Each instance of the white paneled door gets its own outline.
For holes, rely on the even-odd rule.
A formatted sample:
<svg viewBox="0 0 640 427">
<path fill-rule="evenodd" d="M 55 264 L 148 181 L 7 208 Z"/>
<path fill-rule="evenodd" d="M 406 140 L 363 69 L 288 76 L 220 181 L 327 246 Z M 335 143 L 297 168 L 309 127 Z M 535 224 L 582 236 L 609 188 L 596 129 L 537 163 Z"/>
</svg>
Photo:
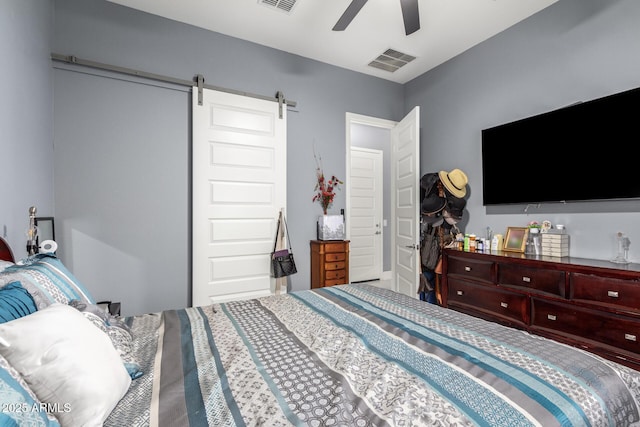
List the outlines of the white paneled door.
<svg viewBox="0 0 640 427">
<path fill-rule="evenodd" d="M 350 271 L 349 276 L 351 282 L 366 281 L 380 279 L 382 274 L 382 243 L 383 191 L 382 184 L 383 152 L 379 150 L 352 147 L 350 155 L 350 175 L 348 180 L 350 199 Z"/>
<path fill-rule="evenodd" d="M 198 101 L 198 88 L 193 91 L 192 217 L 193 265 L 192 306 L 200 306 L 219 302 L 263 296 L 274 293 L 276 281 L 271 277 L 270 262 L 279 211 L 286 207 L 286 108 L 280 109 L 277 102 L 213 90 L 203 89 L 202 106 Z"/>
<path fill-rule="evenodd" d="M 420 271 L 419 264 L 419 203 L 419 108 L 417 106 L 391 130 L 392 150 L 391 168 L 393 188 L 393 194 L 394 218 L 393 231 L 395 239 L 393 256 L 394 262 L 394 285 L 396 291 L 417 298 Z"/>
</svg>

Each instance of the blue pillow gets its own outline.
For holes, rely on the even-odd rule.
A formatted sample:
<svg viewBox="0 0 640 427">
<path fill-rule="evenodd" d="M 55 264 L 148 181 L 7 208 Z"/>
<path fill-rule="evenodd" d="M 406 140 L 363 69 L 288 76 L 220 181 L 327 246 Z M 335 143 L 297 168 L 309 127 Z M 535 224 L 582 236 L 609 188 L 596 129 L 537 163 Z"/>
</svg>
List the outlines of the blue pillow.
<svg viewBox="0 0 640 427">
<path fill-rule="evenodd" d="M 48 415 L 43 404 L 38 399 L 28 385 L 20 375 L 9 363 L 5 358 L 0 355 L 0 390 L 2 390 L 2 401 L 3 407 L 0 413 L 0 426 L 10 426 L 37 425 L 55 427 L 61 427 L 56 419 Z"/>
<path fill-rule="evenodd" d="M 8 267 L 0 273 L 0 287 L 13 281 L 20 281 L 22 285 L 31 295 L 39 310 L 56 302 L 64 304 L 68 304 L 72 300 L 78 300 L 90 304 L 95 304 L 95 301 L 84 286 L 63 264 L 54 254 L 38 254 L 28 259 L 24 264 L 18 264 Z"/>
<path fill-rule="evenodd" d="M 0 289 L 0 323 L 7 322 L 28 315 L 38 310 L 33 299 L 26 289 L 24 289 L 18 281 L 14 281 L 1 288 Z"/>
</svg>

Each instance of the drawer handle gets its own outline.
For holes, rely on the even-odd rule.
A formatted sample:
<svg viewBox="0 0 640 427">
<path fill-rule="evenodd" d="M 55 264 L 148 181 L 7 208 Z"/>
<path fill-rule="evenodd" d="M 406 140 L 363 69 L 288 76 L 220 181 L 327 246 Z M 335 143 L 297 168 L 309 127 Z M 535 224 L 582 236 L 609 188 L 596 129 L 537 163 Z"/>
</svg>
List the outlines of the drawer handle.
<svg viewBox="0 0 640 427">
<path fill-rule="evenodd" d="M 501 307 L 506 308 L 508 308 L 508 303 L 504 302 L 501 302 Z"/>
<path fill-rule="evenodd" d="M 607 291 L 607 295 L 610 297 L 614 298 L 618 298 L 619 296 L 619 292 L 615 291 Z"/>
<path fill-rule="evenodd" d="M 625 334 L 625 339 L 630 341 L 634 341 L 635 343 L 636 339 L 636 335 L 630 334 Z"/>
<path fill-rule="evenodd" d="M 463 291 L 459 290 L 456 292 L 458 296 L 462 296 L 464 293 Z"/>
<path fill-rule="evenodd" d="M 556 316 L 557 315 L 549 314 L 548 313 L 547 318 L 550 320 L 555 321 L 557 319 Z"/>
<path fill-rule="evenodd" d="M 531 278 L 526 276 L 523 276 L 522 279 L 523 283 L 524 282 L 530 283 L 531 282 Z"/>
<path fill-rule="evenodd" d="M 471 267 L 467 266 L 465 266 L 464 269 L 465 271 L 469 272 L 473 269 Z"/>
</svg>

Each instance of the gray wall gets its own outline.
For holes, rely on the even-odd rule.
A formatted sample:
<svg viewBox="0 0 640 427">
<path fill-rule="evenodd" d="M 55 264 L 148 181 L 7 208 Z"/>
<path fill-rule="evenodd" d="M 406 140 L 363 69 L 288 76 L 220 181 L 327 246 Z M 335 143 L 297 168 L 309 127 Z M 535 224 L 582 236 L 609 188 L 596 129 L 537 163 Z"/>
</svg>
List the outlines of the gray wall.
<svg viewBox="0 0 640 427">
<path fill-rule="evenodd" d="M 523 213 L 524 206 L 487 210 L 481 203 L 480 129 L 585 100 L 640 86 L 640 58 L 638 54 L 640 3 L 634 0 L 564 0 L 403 86 L 138 12 L 101 0 L 4 0 L 0 13 L 0 45 L 7 60 L 0 69 L 3 92 L 0 109 L 3 202 L 0 206 L 0 230 L 22 257 L 28 206 L 37 205 L 42 215 L 55 215 L 63 259 L 96 296 L 122 300 L 125 314 L 182 306 L 188 297 L 188 246 L 185 235 L 189 220 L 188 194 L 189 116 L 190 95 L 180 89 L 104 77 L 52 67 L 48 59 L 50 51 L 185 79 L 201 73 L 209 84 L 270 96 L 279 90 L 299 105 L 289 112 L 288 137 L 288 219 L 300 273 L 291 277 L 290 289 L 308 289 L 309 271 L 308 240 L 315 238 L 315 223 L 321 209 L 310 201 L 315 181 L 314 140 L 326 168 L 343 177 L 345 169 L 345 111 L 397 121 L 416 104 L 421 106 L 421 173 L 462 168 L 470 176 L 467 231 L 481 233 L 487 225 L 498 231 L 536 219 L 566 223 L 572 237 L 571 255 L 608 259 L 615 254 L 614 232 L 623 231 L 631 237 L 631 259 L 638 261 L 637 203 L 586 203 L 542 207 Z M 604 175 L 625 165 L 624 154 L 621 165 L 597 165 L 597 156 L 587 166 Z M 339 192 L 334 209 L 344 208 L 344 192 Z M 55 210 L 54 205 L 53 139 L 55 135 Z M 55 134 L 52 123 L 55 110 Z"/>
<path fill-rule="evenodd" d="M 131 314 L 186 306 L 188 302 L 189 264 L 189 163 L 190 119 L 186 88 L 175 88 L 168 85 L 151 85 L 144 80 L 126 79 L 106 73 L 77 72 L 56 62 L 54 73 L 55 164 L 56 238 L 60 245 L 58 254 L 68 268 L 86 285 L 97 300 L 121 301 L 124 313 Z"/>
<path fill-rule="evenodd" d="M 124 314 L 130 314 L 184 306 L 188 296 L 188 223 L 190 217 L 188 195 L 189 170 L 185 160 L 189 155 L 190 93 L 128 81 L 99 78 L 75 67 L 62 69 L 56 64 L 54 85 L 55 95 L 56 226 L 61 230 L 61 257 L 97 298 L 122 300 Z M 403 117 L 403 89 L 400 85 L 171 21 L 100 0 L 55 0 L 55 20 L 51 52 L 188 80 L 201 73 L 207 84 L 271 97 L 280 89 L 287 98 L 297 102 L 297 108 L 288 110 L 288 215 L 287 219 L 299 273 L 290 277 L 290 290 L 309 289 L 309 241 L 316 238 L 316 219 L 322 212 L 319 204 L 311 202 L 315 181 L 314 142 L 328 172 L 345 177 L 345 113 L 350 112 L 393 120 Z M 332 208 L 336 212 L 345 207 L 344 192 L 339 192 Z"/>
<path fill-rule="evenodd" d="M 51 160 L 53 150 L 52 125 L 52 98 L 49 36 L 51 29 L 52 2 L 45 0 L 2 0 L 0 11 L 0 49 L 3 59 L 0 69 L 0 128 L 0 183 L 0 236 L 6 238 L 13 249 L 15 258 L 26 257 L 26 232 L 28 225 L 28 211 L 30 206 L 37 206 L 39 216 L 53 216 L 53 164 Z"/>
<path fill-rule="evenodd" d="M 508 226 L 523 226 L 533 220 L 565 224 L 571 236 L 570 252 L 572 256 L 605 259 L 612 259 L 617 252 L 615 234 L 619 231 L 626 233 L 631 241 L 629 256 L 634 262 L 640 261 L 640 202 L 595 202 L 531 206 L 525 214 L 526 205 L 506 208 L 486 208 L 482 205 L 481 136 L 482 129 L 551 110 L 577 102 L 593 99 L 640 86 L 640 24 L 640 2 L 633 0 L 561 0 L 552 6 L 405 85 L 405 109 L 421 105 L 421 173 L 460 168 L 470 177 L 467 213 L 469 221 L 465 231 L 483 236 L 487 226 L 502 234 Z M 607 179 L 620 167 L 635 167 L 629 157 L 633 146 L 622 152 L 619 165 L 599 164 L 596 151 L 584 166 Z M 540 166 L 539 173 L 553 173 L 553 168 L 575 159 L 549 159 L 543 152 L 553 148 L 540 141 L 540 145 L 531 149 L 539 154 L 537 158 L 522 160 L 526 168 L 537 161 Z M 504 179 L 517 180 L 517 174 Z"/>
</svg>

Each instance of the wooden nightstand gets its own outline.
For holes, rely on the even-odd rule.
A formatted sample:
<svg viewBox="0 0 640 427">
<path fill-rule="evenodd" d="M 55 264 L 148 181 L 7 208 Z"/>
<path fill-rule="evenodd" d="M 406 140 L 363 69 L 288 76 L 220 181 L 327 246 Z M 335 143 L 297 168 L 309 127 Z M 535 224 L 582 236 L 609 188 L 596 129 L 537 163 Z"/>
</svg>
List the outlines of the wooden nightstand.
<svg viewBox="0 0 640 427">
<path fill-rule="evenodd" d="M 103 308 L 110 314 L 114 316 L 120 316 L 121 314 L 121 303 L 119 302 L 105 301 L 98 301 L 97 305 L 102 307 Z"/>
<path fill-rule="evenodd" d="M 317 288 L 349 283 L 349 241 L 332 241 L 310 240 L 311 268 L 311 288 Z"/>
</svg>

